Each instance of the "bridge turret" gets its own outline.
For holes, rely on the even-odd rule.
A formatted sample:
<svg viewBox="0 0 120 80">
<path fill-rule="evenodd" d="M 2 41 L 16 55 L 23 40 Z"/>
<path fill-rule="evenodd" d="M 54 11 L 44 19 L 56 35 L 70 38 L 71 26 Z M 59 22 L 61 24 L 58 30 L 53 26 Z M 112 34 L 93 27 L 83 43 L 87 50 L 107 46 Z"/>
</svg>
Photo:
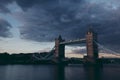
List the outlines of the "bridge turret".
<svg viewBox="0 0 120 80">
<path fill-rule="evenodd" d="M 98 47 L 96 43 L 97 41 L 97 35 L 93 30 L 91 27 L 87 32 L 86 37 L 86 42 L 87 52 L 87 56 L 86 56 L 88 60 L 88 61 L 95 62 L 95 61 L 98 57 Z"/>
<path fill-rule="evenodd" d="M 59 37 L 55 39 L 55 57 L 60 59 L 63 58 L 64 58 L 65 49 L 65 45 L 64 44 L 60 44 L 60 43 L 66 41 L 62 39 L 61 35 L 59 35 Z"/>
</svg>

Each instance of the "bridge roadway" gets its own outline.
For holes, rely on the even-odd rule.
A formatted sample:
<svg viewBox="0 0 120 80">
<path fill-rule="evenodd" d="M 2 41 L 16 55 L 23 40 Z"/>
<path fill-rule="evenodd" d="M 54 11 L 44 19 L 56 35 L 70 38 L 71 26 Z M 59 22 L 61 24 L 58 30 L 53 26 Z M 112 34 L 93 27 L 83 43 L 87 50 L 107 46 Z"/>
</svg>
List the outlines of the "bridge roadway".
<svg viewBox="0 0 120 80">
<path fill-rule="evenodd" d="M 81 43 L 85 43 L 86 41 L 86 39 L 84 37 L 83 39 L 71 40 L 63 42 L 60 42 L 61 46 L 62 44 L 66 45 L 75 44 Z"/>
</svg>

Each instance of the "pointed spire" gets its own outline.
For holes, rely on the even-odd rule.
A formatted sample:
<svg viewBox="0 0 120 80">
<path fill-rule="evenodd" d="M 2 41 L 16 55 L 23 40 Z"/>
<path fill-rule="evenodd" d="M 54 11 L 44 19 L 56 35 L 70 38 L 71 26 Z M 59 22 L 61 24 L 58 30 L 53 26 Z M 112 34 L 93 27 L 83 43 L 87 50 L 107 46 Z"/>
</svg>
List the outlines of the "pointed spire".
<svg viewBox="0 0 120 80">
<path fill-rule="evenodd" d="M 87 34 L 90 33 L 94 33 L 93 27 L 91 25 L 88 29 Z"/>
<path fill-rule="evenodd" d="M 91 25 L 88 30 L 88 32 L 93 32 L 93 27 Z"/>
<path fill-rule="evenodd" d="M 62 38 L 60 34 L 58 38 L 60 40 L 62 40 Z"/>
</svg>

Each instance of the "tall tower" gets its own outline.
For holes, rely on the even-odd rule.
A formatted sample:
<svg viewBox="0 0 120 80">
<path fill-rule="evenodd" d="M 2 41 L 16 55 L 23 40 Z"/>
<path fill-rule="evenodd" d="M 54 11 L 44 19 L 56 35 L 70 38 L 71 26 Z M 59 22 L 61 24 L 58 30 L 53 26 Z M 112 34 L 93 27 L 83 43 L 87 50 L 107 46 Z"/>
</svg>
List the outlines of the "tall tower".
<svg viewBox="0 0 120 80">
<path fill-rule="evenodd" d="M 97 34 L 90 28 L 87 32 L 86 36 L 86 40 L 87 52 L 87 56 L 86 56 L 88 60 L 86 61 L 91 62 L 95 62 L 95 61 L 98 57 L 98 47 L 96 43 L 97 41 Z"/>
<path fill-rule="evenodd" d="M 60 35 L 59 37 L 55 39 L 55 57 L 59 59 L 60 59 L 64 58 L 65 52 L 65 45 L 64 44 L 60 44 L 60 43 L 65 41 L 65 39 L 64 41 Z"/>
</svg>

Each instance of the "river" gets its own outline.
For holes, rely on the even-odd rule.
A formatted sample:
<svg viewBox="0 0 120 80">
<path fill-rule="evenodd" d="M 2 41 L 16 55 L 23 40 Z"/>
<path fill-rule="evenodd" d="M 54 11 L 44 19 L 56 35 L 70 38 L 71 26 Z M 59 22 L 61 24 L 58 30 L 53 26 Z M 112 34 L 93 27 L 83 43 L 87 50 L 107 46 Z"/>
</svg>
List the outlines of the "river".
<svg viewBox="0 0 120 80">
<path fill-rule="evenodd" d="M 93 67 L 83 67 L 83 65 L 74 65 L 64 66 L 66 67 L 62 66 L 48 65 L 0 65 L 0 80 L 120 80 L 120 64 L 104 64 L 106 65 L 102 65 L 104 66 L 99 68 Z"/>
</svg>

